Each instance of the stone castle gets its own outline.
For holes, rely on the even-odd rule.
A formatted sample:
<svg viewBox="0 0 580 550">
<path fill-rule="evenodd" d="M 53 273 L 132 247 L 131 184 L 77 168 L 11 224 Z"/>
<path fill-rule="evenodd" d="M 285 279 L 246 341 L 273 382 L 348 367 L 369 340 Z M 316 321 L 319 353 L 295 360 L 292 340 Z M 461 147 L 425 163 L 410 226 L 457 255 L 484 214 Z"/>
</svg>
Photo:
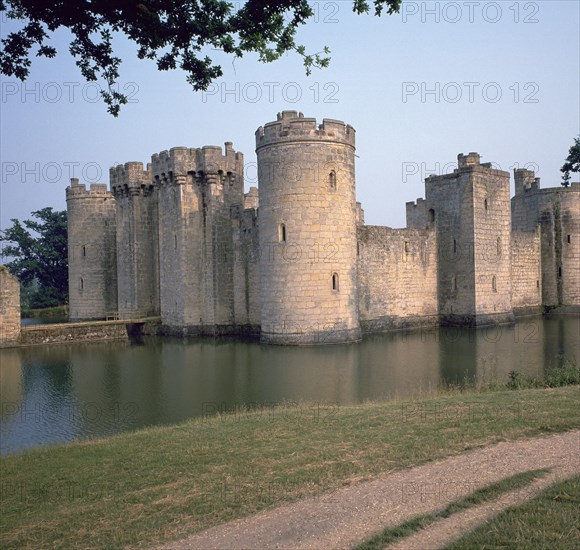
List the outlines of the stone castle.
<svg viewBox="0 0 580 550">
<path fill-rule="evenodd" d="M 69 229 L 69 304 L 71 321 L 111 318 L 132 319 L 160 316 L 163 333 L 185 335 L 248 334 L 272 344 L 310 344 L 358 341 L 364 333 L 424 325 L 474 325 L 511 322 L 517 315 L 534 314 L 553 308 L 577 310 L 580 306 L 580 184 L 543 190 L 533 172 L 521 168 L 514 171 L 516 194 L 510 201 L 510 174 L 481 163 L 477 152 L 458 156 L 458 168 L 449 174 L 426 178 L 424 198 L 407 204 L 407 229 L 365 225 L 363 212 L 355 197 L 355 129 L 337 120 L 324 119 L 322 124 L 295 111 L 285 111 L 255 132 L 260 186 L 244 194 L 244 158 L 228 141 L 223 149 L 209 145 L 198 149 L 178 147 L 153 155 L 150 165 L 132 161 L 110 169 L 110 191 L 105 184 L 81 185 L 74 178 L 66 191 Z"/>
</svg>

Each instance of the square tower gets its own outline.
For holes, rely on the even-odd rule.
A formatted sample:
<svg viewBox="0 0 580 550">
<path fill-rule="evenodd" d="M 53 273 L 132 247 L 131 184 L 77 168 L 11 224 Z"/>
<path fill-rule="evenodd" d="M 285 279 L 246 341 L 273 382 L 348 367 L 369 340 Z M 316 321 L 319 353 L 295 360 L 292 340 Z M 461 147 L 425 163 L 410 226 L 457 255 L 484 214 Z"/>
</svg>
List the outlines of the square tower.
<svg viewBox="0 0 580 550">
<path fill-rule="evenodd" d="M 121 319 L 132 319 L 159 315 L 160 308 L 159 299 L 159 256 L 157 210 L 157 198 L 152 182 L 150 164 L 145 171 L 142 162 L 129 162 L 122 165 L 118 165 L 110 169 L 111 190 L 115 198 L 116 210 L 117 284 L 118 290 L 118 312 Z"/>
<path fill-rule="evenodd" d="M 439 311 L 443 324 L 458 325 L 478 325 L 513 321 L 511 300 L 510 255 L 511 224 L 509 182 L 509 173 L 492 168 L 491 163 L 481 164 L 479 154 L 473 152 L 466 155 L 458 154 L 458 168 L 451 173 L 439 176 L 431 176 L 426 179 L 426 208 L 429 218 L 434 224 L 437 236 L 439 261 L 438 288 Z"/>
<path fill-rule="evenodd" d="M 176 147 L 152 156 L 152 176 L 157 195 L 158 213 L 160 286 L 160 315 L 165 332 L 186 335 L 229 333 L 234 332 L 234 246 L 232 226 L 232 210 L 239 210 L 244 202 L 243 187 L 244 164 L 242 154 L 234 151 L 232 143 L 226 142 L 224 151 L 218 146 L 205 146 L 201 148 Z"/>
</svg>

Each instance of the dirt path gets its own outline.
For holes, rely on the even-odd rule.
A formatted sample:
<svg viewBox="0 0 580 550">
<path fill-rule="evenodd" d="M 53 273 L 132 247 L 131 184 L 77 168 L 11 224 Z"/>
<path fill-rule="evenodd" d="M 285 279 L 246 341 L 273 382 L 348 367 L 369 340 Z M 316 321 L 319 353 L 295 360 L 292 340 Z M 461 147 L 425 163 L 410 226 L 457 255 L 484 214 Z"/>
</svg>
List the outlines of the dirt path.
<svg viewBox="0 0 580 550">
<path fill-rule="evenodd" d="M 492 518 L 507 508 L 520 504 L 524 501 L 533 498 L 542 491 L 557 482 L 576 473 L 575 471 L 567 472 L 562 470 L 559 474 L 551 473 L 533 482 L 521 490 L 516 490 L 506 493 L 497 499 L 452 515 L 448 518 L 442 519 L 395 544 L 387 546 L 384 550 L 436 550 L 444 548 L 452 542 L 461 538 L 464 534 L 473 530 L 484 522 Z"/>
<path fill-rule="evenodd" d="M 533 469 L 553 468 L 549 481 L 568 477 L 580 472 L 580 430 L 545 437 L 502 443 L 413 468 L 380 475 L 371 481 L 343 488 L 316 498 L 310 498 L 218 526 L 162 547 L 166 550 L 179 550 L 188 548 L 213 549 L 259 549 L 279 548 L 296 549 L 303 548 L 320 549 L 349 548 L 388 526 L 395 526 L 415 516 L 440 510 L 453 501 L 470 494 L 477 489 L 518 473 Z M 499 511 L 502 507 L 530 498 L 534 493 L 529 490 L 506 495 L 498 500 L 458 514 L 435 524 L 420 534 L 426 538 L 417 541 L 417 548 L 436 548 L 444 545 Z M 536 490 L 551 483 L 538 479 L 533 485 Z M 411 541 L 409 537 L 401 547 L 409 550 Z"/>
</svg>

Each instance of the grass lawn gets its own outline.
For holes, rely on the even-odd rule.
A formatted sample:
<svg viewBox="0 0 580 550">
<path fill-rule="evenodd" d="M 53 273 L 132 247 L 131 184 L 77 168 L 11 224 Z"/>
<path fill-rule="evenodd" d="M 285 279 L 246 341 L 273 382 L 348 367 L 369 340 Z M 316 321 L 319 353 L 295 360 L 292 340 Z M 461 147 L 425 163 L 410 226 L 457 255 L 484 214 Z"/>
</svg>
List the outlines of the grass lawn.
<svg viewBox="0 0 580 550">
<path fill-rule="evenodd" d="M 522 548 L 531 549 L 570 550 L 580 548 L 580 475 L 553 485 L 535 498 L 522 505 L 508 509 L 456 542 L 448 546 L 445 550 L 469 550 L 476 548 L 483 550 L 499 548 L 511 549 Z"/>
<path fill-rule="evenodd" d="M 21 309 L 21 318 L 43 318 L 60 317 L 64 318 L 68 317 L 68 305 L 61 305 L 52 307 L 36 309 Z"/>
<path fill-rule="evenodd" d="M 570 430 L 580 426 L 579 387 L 453 394 L 411 402 L 372 403 L 347 407 L 325 407 L 313 405 L 192 420 L 176 426 L 155 427 L 106 439 L 34 450 L 19 456 L 0 459 L 2 490 L 0 501 L 0 545 L 10 547 L 96 547 L 145 546 L 173 539 L 273 506 L 370 478 L 378 473 L 407 467 L 502 441 Z"/>
<path fill-rule="evenodd" d="M 453 502 L 444 509 L 436 513 L 417 516 L 408 521 L 394 527 L 389 527 L 357 546 L 355 550 L 380 550 L 405 538 L 441 519 L 447 518 L 456 513 L 500 497 L 504 493 L 525 487 L 534 480 L 546 474 L 549 470 L 532 470 L 506 478 L 477 490 L 468 496 Z"/>
</svg>

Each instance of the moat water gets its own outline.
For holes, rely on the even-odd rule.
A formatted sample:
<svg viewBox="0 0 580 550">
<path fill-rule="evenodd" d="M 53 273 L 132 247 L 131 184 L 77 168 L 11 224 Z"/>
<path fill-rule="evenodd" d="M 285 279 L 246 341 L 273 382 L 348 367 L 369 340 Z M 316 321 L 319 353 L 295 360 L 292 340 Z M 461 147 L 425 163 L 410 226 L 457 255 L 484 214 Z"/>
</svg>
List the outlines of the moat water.
<svg viewBox="0 0 580 550">
<path fill-rule="evenodd" d="M 539 377 L 547 370 L 568 361 L 578 362 L 580 358 L 580 317 L 523 320 L 514 325 L 475 329 L 430 329 L 375 335 L 357 344 L 316 347 L 279 347 L 235 340 L 181 340 L 153 338 L 131 343 L 116 342 L 20 348 L 0 350 L 0 454 L 14 454 L 35 447 L 111 435 L 153 425 L 178 423 L 187 419 L 223 412 L 242 415 L 247 408 L 266 413 L 277 405 L 297 407 L 303 402 L 329 408 L 375 400 L 398 399 L 409 400 L 449 386 L 470 386 L 491 381 L 505 382 L 512 370 Z"/>
</svg>

